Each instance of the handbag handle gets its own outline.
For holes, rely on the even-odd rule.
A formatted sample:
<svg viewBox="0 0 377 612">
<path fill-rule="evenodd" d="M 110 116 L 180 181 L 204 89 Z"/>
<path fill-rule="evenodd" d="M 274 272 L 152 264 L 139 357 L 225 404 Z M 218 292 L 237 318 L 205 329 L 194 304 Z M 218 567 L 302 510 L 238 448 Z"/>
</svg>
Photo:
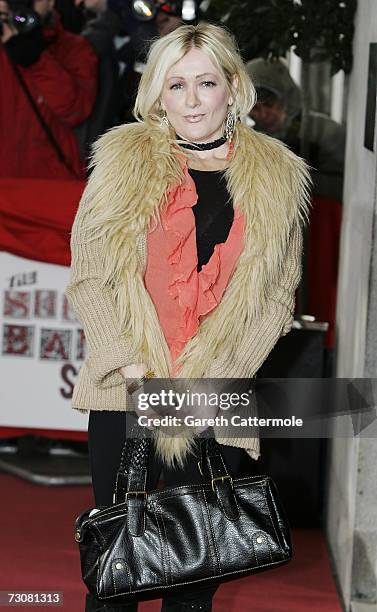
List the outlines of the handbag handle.
<svg viewBox="0 0 377 612">
<path fill-rule="evenodd" d="M 142 436 L 136 439 L 132 437 L 128 438 L 123 446 L 120 464 L 117 475 L 113 501 L 117 503 L 127 502 L 127 527 L 130 534 L 134 536 L 141 536 L 145 529 L 145 509 L 148 493 L 146 489 L 148 470 L 148 460 L 152 441 L 150 437 L 146 437 L 145 428 L 141 428 L 143 431 Z M 211 479 L 212 490 L 215 494 L 220 508 L 229 520 L 237 520 L 240 516 L 233 489 L 233 482 L 220 451 L 220 445 L 212 438 L 201 439 L 201 463 L 206 466 Z M 131 431 L 131 435 L 140 432 L 140 427 L 135 423 Z"/>
<path fill-rule="evenodd" d="M 149 445 L 147 444 L 136 448 L 140 441 L 150 442 L 150 439 L 146 437 L 146 428 L 139 425 L 136 419 L 132 423 L 130 430 L 122 449 L 120 463 L 118 468 L 115 487 L 113 495 L 113 503 L 116 504 L 126 501 L 126 492 L 131 491 L 129 484 L 129 472 L 131 467 L 139 470 L 147 468 L 149 453 Z"/>
</svg>

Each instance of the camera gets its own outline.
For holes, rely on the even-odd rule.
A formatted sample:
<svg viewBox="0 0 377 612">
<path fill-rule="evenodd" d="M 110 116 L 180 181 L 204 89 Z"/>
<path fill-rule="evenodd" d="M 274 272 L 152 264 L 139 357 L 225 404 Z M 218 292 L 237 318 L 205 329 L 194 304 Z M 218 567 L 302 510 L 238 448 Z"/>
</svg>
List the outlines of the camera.
<svg viewBox="0 0 377 612">
<path fill-rule="evenodd" d="M 33 4 L 32 0 L 7 0 L 8 8 L 8 14 L 5 20 L 4 16 L 0 17 L 0 33 L 2 33 L 2 24 L 7 23 L 12 27 L 13 27 L 20 33 L 27 33 L 34 29 L 40 25 L 40 17 L 33 9 Z"/>
</svg>

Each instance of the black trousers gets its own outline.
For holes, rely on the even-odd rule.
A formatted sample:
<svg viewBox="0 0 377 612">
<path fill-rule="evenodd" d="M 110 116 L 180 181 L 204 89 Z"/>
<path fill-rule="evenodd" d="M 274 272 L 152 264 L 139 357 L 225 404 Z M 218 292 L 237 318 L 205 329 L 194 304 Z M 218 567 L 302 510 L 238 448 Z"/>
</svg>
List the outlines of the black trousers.
<svg viewBox="0 0 377 612">
<path fill-rule="evenodd" d="M 88 431 L 88 439 L 93 488 L 96 507 L 111 505 L 114 488 L 122 450 L 126 437 L 126 428 L 130 418 L 130 414 L 124 411 L 90 411 Z M 202 478 L 198 469 L 197 463 L 199 456 L 188 455 L 184 468 L 170 468 L 163 466 L 154 452 L 152 444 L 149 460 L 148 471 L 147 490 L 156 489 L 162 471 L 165 488 L 185 484 L 202 483 Z M 170 596 L 163 600 L 163 610 L 174 603 L 210 601 L 219 586 L 212 586 L 204 588 L 187 589 L 187 595 L 176 597 Z M 243 449 L 222 445 L 221 450 L 230 474 L 235 477 L 240 474 L 242 460 L 247 453 Z M 137 605 L 131 604 L 122 608 L 125 612 L 137 610 Z M 196 448 L 199 450 L 199 440 Z"/>
</svg>

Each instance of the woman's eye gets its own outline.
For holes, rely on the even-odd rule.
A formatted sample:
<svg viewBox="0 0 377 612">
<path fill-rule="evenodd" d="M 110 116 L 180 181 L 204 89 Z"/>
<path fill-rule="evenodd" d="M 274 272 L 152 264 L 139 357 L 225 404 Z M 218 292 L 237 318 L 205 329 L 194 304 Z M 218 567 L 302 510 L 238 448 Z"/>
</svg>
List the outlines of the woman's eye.
<svg viewBox="0 0 377 612">
<path fill-rule="evenodd" d="M 212 81 L 209 80 L 201 82 L 202 83 L 200 84 L 206 88 L 216 87 L 216 83 Z M 170 86 L 171 91 L 172 90 L 179 90 L 183 88 L 183 84 L 181 83 L 175 83 Z"/>
</svg>

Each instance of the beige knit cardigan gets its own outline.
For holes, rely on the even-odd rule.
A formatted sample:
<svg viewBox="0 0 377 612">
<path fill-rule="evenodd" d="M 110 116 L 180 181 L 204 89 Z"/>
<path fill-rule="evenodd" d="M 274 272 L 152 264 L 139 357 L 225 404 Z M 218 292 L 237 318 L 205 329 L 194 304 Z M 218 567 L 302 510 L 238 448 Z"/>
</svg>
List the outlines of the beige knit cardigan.
<svg viewBox="0 0 377 612">
<path fill-rule="evenodd" d="M 183 180 L 182 164 L 187 163 L 182 150 L 177 148 L 168 129 L 139 123 L 114 127 L 96 142 L 92 164 L 93 170 L 81 200 L 73 226 L 71 238 L 71 274 L 66 294 L 84 328 L 88 351 L 73 392 L 72 407 L 78 410 L 130 410 L 125 381 L 117 368 L 135 363 L 144 363 L 163 378 L 169 378 L 171 369 L 170 354 L 153 304 L 143 282 L 147 259 L 146 236 L 149 223 L 158 222 L 160 208 L 166 200 L 167 191 Z M 253 378 L 279 338 L 292 328 L 295 292 L 301 276 L 302 228 L 308 217 L 310 180 L 307 165 L 280 142 L 239 123 L 234 133 L 234 149 L 226 175 L 229 192 L 245 216 L 245 245 L 219 306 L 203 320 L 196 335 L 189 341 L 180 357 L 182 378 Z M 179 436 L 167 435 L 158 429 L 153 432 L 157 452 L 167 464 L 181 463 L 192 448 L 192 434 L 189 430 Z M 243 448 L 256 460 L 260 453 L 258 432 L 253 429 L 248 437 L 235 435 L 235 428 L 231 431 L 219 426 L 214 428 L 216 438 L 220 443 Z M 255 398 L 245 417 L 256 409 Z"/>
</svg>

